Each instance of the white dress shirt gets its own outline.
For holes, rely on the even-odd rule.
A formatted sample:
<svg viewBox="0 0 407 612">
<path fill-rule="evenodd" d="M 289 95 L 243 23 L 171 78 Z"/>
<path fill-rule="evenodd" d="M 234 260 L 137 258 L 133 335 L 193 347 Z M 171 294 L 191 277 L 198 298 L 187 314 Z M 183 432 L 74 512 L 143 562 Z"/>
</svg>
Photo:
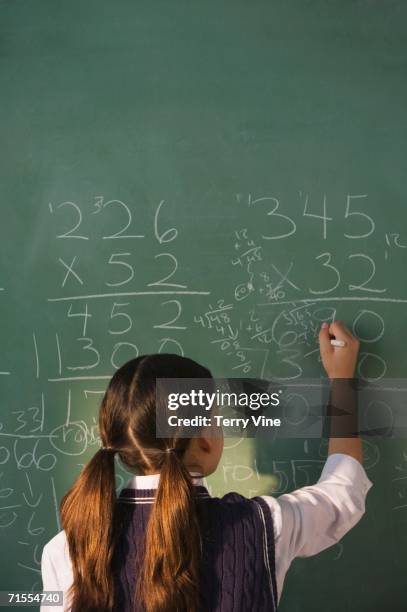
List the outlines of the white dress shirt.
<svg viewBox="0 0 407 612">
<path fill-rule="evenodd" d="M 286 572 L 294 558 L 312 556 L 337 543 L 360 519 L 365 511 L 365 501 L 367 493 L 372 485 L 362 465 L 351 456 L 337 453 L 328 456 L 320 477 L 316 484 L 300 488 L 288 494 L 284 494 L 276 498 L 271 496 L 261 496 L 270 507 L 274 524 L 276 576 L 278 595 L 280 600 Z M 41 564 L 43 590 L 62 590 L 64 594 L 64 612 L 69 612 L 71 608 L 65 594 L 73 580 L 71 564 L 65 532 L 60 530 L 43 548 Z M 126 488 L 145 489 L 157 488 L 160 474 L 141 476 L 132 476 L 126 484 Z M 42 606 L 39 612 L 61 612 L 61 607 Z M 196 485 L 204 485 L 204 480 L 192 472 L 193 480 Z"/>
</svg>

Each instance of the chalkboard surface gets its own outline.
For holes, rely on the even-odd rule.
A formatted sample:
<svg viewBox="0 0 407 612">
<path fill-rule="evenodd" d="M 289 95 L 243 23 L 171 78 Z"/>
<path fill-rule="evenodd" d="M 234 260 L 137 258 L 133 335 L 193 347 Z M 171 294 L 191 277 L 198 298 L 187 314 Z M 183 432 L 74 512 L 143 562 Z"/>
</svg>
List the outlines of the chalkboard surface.
<svg viewBox="0 0 407 612">
<path fill-rule="evenodd" d="M 106 384 L 116 368 L 135 355 L 159 351 L 184 354 L 204 363 L 218 376 L 247 376 L 284 379 L 322 375 L 316 335 L 321 320 L 344 319 L 362 340 L 358 375 L 374 380 L 405 375 L 407 213 L 406 206 L 407 4 L 395 1 L 278 1 L 94 0 L 69 2 L 1 0 L 1 251 L 0 290 L 1 323 L 0 528 L 2 556 L 0 589 L 41 590 L 40 562 L 42 547 L 60 528 L 57 510 L 60 498 L 98 447 L 97 410 Z M 368 440 L 365 444 L 366 470 L 374 485 L 368 496 L 366 516 L 338 545 L 313 558 L 295 561 L 288 575 L 280 609 L 284 612 L 369 612 L 390 608 L 394 612 L 407 609 L 407 446 L 405 440 Z M 234 489 L 246 494 L 281 493 L 316 480 L 323 465 L 326 441 L 296 439 L 260 447 L 254 441 L 229 440 L 219 471 L 207 483 L 214 495 Z M 118 470 L 118 489 L 128 476 Z"/>
</svg>

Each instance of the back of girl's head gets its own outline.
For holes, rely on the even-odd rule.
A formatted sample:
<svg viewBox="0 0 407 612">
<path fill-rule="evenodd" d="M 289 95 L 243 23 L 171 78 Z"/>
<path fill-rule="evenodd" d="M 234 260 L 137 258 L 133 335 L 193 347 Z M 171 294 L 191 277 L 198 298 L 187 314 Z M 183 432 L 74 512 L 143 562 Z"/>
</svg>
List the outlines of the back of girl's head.
<svg viewBox="0 0 407 612">
<path fill-rule="evenodd" d="M 99 416 L 99 428 L 102 445 L 109 450 L 100 449 L 85 466 L 77 480 L 61 501 L 61 520 L 68 541 L 74 580 L 70 591 L 73 612 L 106 612 L 112 609 L 114 588 L 111 567 L 114 549 L 113 519 L 116 495 L 114 461 L 115 451 L 126 466 L 141 473 L 160 472 L 159 483 L 145 535 L 142 573 L 137 578 L 137 596 L 146 612 L 193 612 L 199 608 L 199 574 L 200 538 L 191 477 L 182 459 L 190 440 L 175 433 L 171 438 L 156 438 L 156 380 L 165 378 L 194 379 L 211 378 L 211 371 L 190 359 L 171 354 L 152 354 L 138 357 L 127 362 L 115 372 L 108 385 L 101 404 Z"/>
</svg>

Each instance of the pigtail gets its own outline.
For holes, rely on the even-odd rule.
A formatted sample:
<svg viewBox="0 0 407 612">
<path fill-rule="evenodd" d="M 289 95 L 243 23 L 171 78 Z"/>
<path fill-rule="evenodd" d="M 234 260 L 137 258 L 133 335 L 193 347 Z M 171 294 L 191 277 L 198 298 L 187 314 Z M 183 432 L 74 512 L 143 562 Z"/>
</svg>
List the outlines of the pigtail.
<svg viewBox="0 0 407 612">
<path fill-rule="evenodd" d="M 162 463 L 158 488 L 146 531 L 143 568 L 138 580 L 138 592 L 146 612 L 196 612 L 199 607 L 199 565 L 201 545 L 194 495 L 194 486 L 189 473 L 175 449 L 167 449 Z"/>
<path fill-rule="evenodd" d="M 80 475 L 71 488 L 62 498 L 60 508 L 62 526 L 65 531 L 68 542 L 73 571 L 73 583 L 68 593 L 68 598 L 72 597 L 72 612 L 103 612 L 112 610 L 114 592 L 112 574 L 110 569 L 113 551 L 112 532 L 114 506 L 116 497 L 115 482 L 114 455 L 113 449 L 100 449 L 84 467 Z"/>
</svg>

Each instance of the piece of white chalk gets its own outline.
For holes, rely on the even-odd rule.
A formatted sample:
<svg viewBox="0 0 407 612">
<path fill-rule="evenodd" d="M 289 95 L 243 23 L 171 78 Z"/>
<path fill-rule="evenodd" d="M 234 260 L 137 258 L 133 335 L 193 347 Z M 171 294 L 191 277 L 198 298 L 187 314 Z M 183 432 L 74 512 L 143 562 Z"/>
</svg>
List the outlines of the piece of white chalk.
<svg viewBox="0 0 407 612">
<path fill-rule="evenodd" d="M 345 347 L 346 343 L 345 341 L 335 339 L 331 339 L 330 342 L 331 345 L 335 347 Z"/>
</svg>

